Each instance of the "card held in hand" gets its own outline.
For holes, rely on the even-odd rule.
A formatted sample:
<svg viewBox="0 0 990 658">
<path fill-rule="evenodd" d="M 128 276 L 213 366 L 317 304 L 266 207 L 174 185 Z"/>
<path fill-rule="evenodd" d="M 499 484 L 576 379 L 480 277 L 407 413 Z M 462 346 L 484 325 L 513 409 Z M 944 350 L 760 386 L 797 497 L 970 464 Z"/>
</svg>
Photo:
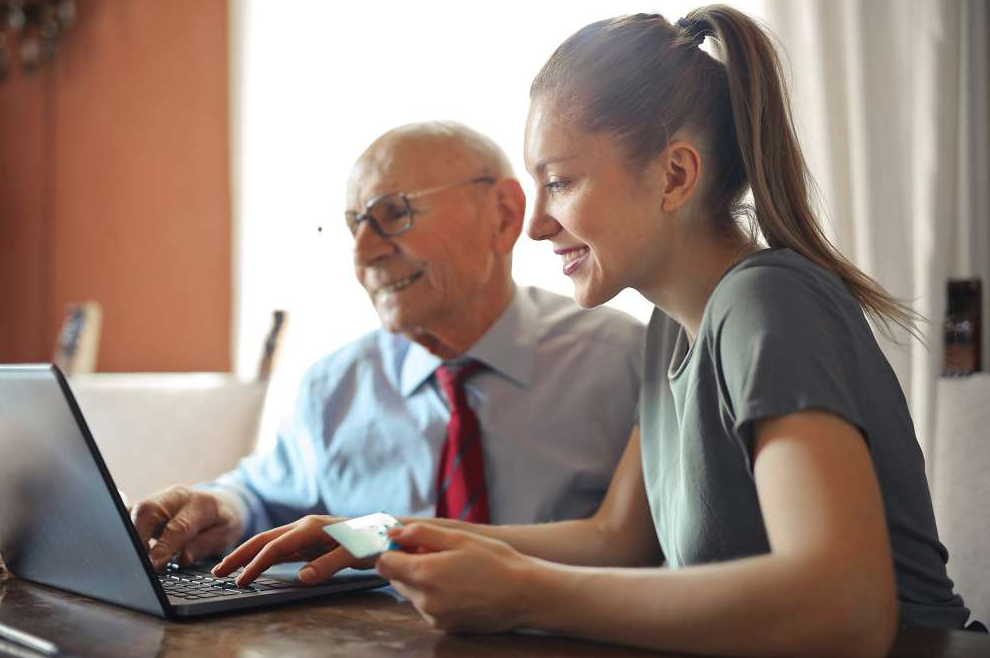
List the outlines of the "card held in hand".
<svg viewBox="0 0 990 658">
<path fill-rule="evenodd" d="M 375 556 L 383 552 L 398 547 L 388 538 L 387 529 L 393 527 L 398 527 L 402 525 L 396 518 L 384 512 L 380 512 L 324 526 L 323 530 L 356 558 L 363 558 Z"/>
</svg>

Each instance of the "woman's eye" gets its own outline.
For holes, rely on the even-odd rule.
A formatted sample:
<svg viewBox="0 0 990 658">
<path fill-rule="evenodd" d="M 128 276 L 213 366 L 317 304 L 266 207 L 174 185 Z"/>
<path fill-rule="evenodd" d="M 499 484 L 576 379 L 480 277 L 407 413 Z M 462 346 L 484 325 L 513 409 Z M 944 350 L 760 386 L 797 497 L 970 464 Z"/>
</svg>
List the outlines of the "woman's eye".
<svg viewBox="0 0 990 658">
<path fill-rule="evenodd" d="M 561 180 L 552 180 L 545 184 L 544 187 L 551 192 L 558 192 L 563 190 L 566 186 L 568 182 Z"/>
</svg>

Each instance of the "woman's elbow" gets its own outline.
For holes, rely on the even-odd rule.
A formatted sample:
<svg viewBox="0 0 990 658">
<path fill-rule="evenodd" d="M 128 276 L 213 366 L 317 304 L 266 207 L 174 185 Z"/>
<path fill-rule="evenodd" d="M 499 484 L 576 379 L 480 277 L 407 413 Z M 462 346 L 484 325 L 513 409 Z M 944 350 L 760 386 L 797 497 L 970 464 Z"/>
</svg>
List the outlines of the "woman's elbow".
<svg viewBox="0 0 990 658">
<path fill-rule="evenodd" d="M 899 612 L 895 587 L 882 587 L 859 593 L 854 600 L 847 601 L 846 609 L 842 615 L 844 632 L 835 635 L 843 638 L 838 649 L 844 655 L 856 658 L 881 658 L 889 653 L 897 631 Z"/>
<path fill-rule="evenodd" d="M 865 656 L 873 656 L 878 657 L 887 656 L 895 639 L 899 622 L 899 608 L 896 597 L 896 593 L 892 593 L 889 599 L 882 606 L 882 612 L 877 615 L 878 619 L 874 628 L 867 632 L 867 639 L 863 642 Z"/>
</svg>

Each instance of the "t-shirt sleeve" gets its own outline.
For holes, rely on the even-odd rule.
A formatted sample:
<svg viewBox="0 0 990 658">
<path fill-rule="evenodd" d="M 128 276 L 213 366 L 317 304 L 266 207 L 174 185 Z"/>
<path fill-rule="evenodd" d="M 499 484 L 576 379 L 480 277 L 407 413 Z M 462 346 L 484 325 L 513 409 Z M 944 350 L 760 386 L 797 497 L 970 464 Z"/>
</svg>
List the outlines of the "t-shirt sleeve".
<svg viewBox="0 0 990 658">
<path fill-rule="evenodd" d="M 756 420 L 814 409 L 835 414 L 858 428 L 866 438 L 856 392 L 861 383 L 855 380 L 853 340 L 862 331 L 863 317 L 859 305 L 838 281 L 819 278 L 784 267 L 765 266 L 750 268 L 736 273 L 718 289 L 711 308 L 716 374 L 732 418 L 733 426 L 751 470 L 754 444 L 754 424 Z"/>
</svg>

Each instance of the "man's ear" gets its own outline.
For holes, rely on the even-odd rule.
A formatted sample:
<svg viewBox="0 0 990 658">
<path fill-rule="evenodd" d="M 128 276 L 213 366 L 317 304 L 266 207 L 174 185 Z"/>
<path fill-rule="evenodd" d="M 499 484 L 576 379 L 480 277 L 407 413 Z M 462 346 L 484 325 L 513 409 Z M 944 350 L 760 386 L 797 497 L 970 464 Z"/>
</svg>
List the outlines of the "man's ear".
<svg viewBox="0 0 990 658">
<path fill-rule="evenodd" d="M 662 190 L 662 198 L 661 207 L 666 212 L 673 212 L 677 210 L 690 200 L 698 188 L 701 174 L 702 160 L 697 148 L 690 141 L 678 140 L 670 143 L 660 156 L 659 161 Z"/>
<path fill-rule="evenodd" d="M 511 253 L 518 238 L 521 233 L 524 221 L 526 204 L 525 194 L 519 182 L 511 177 L 498 180 L 495 184 L 495 191 L 498 216 L 498 224 L 494 239 L 494 246 L 497 253 L 507 254 Z"/>
</svg>

